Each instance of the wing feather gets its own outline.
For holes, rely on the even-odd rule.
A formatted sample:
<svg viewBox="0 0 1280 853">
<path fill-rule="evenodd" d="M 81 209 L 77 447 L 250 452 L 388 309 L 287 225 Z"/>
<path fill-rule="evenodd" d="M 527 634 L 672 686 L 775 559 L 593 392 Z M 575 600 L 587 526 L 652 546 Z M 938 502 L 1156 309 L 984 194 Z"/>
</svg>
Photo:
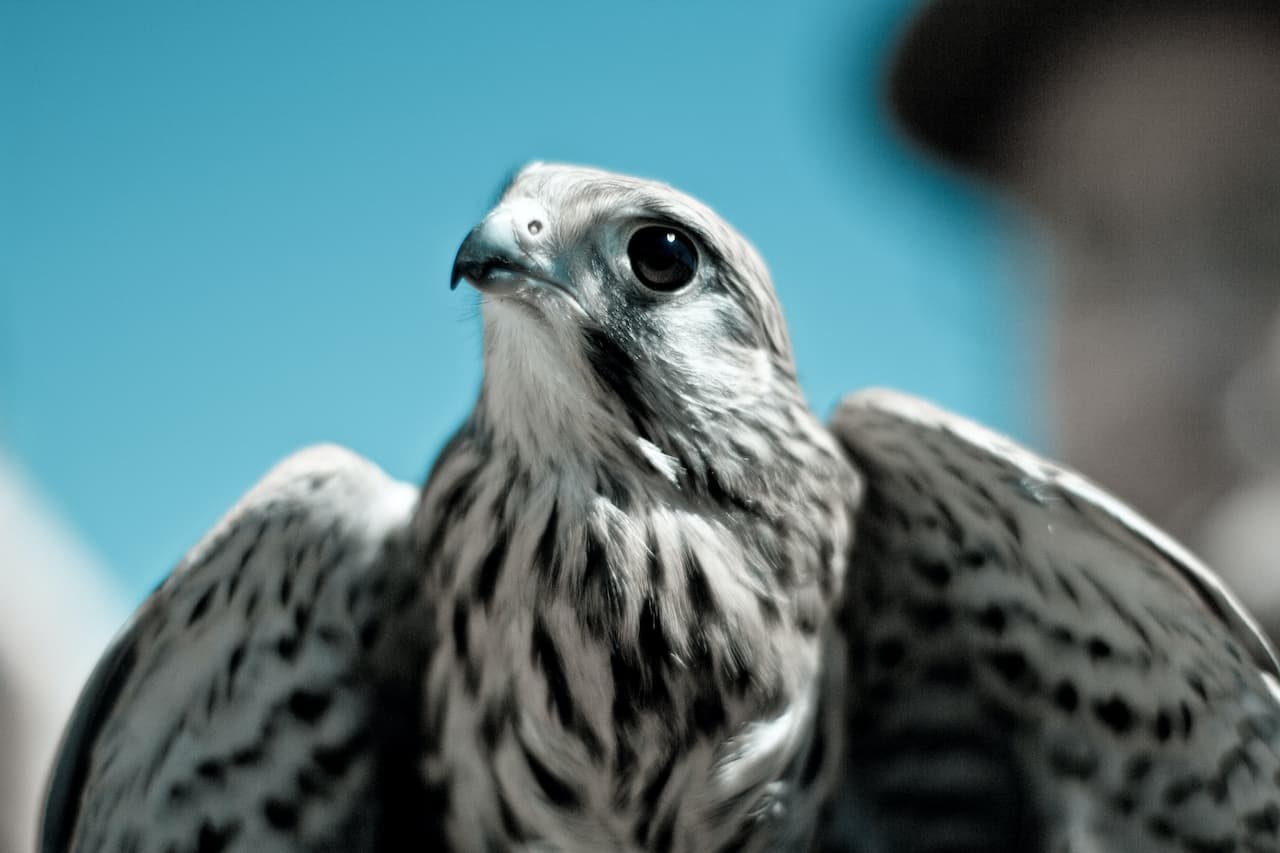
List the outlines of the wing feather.
<svg viewBox="0 0 1280 853">
<path fill-rule="evenodd" d="M 1242 848 L 1273 843 L 1249 816 L 1273 809 L 1280 778 L 1280 704 L 1276 701 L 1274 651 L 1249 614 L 1209 569 L 1139 515 L 1079 475 L 1047 462 L 1004 437 L 907 395 L 875 389 L 845 398 L 833 419 L 833 432 L 865 481 L 832 658 L 846 660 L 837 703 L 843 712 L 844 772 L 836 813 L 858 817 L 854 830 L 900 853 L 1084 849 L 1137 851 L 1169 849 L 1172 842 L 1152 834 L 1153 825 L 1190 849 L 1210 838 Z M 1182 803 L 1188 779 L 1216 796 Z"/>
<path fill-rule="evenodd" d="M 48 787 L 39 848 L 41 852 L 186 849 L 198 841 L 212 849 L 279 849 L 286 843 L 270 831 L 284 827 L 324 848 L 373 837 L 370 819 L 343 811 L 361 806 L 378 770 L 340 752 L 354 750 L 377 702 L 378 676 L 369 669 L 368 628 L 385 619 L 388 597 L 407 602 L 414 572 L 401 546 L 418 496 L 414 487 L 393 481 L 374 465 L 339 447 L 319 446 L 300 451 L 274 468 L 194 547 L 116 637 L 88 681 L 64 733 Z M 323 816 L 299 814 L 297 786 L 310 780 L 333 794 L 345 792 L 345 807 L 334 797 Z M 320 780 L 316 762 L 327 755 L 330 777 Z M 235 785 L 236 777 L 253 778 L 252 785 Z"/>
<path fill-rule="evenodd" d="M 990 485 L 1007 489 L 1012 503 L 1033 499 L 1046 506 L 1046 519 L 1050 519 L 1055 497 L 1069 504 L 1070 513 L 1084 515 L 1101 533 L 1129 539 L 1132 544 L 1160 555 L 1155 565 L 1188 588 L 1212 616 L 1222 622 L 1262 671 L 1280 677 L 1276 653 L 1261 627 L 1219 577 L 1193 554 L 1130 507 L 1078 473 L 1048 461 L 1003 436 L 972 421 L 905 393 L 876 388 L 848 395 L 833 418 L 833 429 L 845 446 L 855 453 L 877 454 L 876 440 L 887 426 L 898 432 L 925 431 L 950 437 L 1003 464 L 1014 477 Z"/>
</svg>

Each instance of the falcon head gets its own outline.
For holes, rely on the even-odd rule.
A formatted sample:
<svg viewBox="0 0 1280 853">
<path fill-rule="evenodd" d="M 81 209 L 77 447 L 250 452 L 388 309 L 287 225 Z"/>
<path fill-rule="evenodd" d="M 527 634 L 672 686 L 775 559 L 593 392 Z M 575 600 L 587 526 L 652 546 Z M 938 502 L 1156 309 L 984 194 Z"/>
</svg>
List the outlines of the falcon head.
<svg viewBox="0 0 1280 853">
<path fill-rule="evenodd" d="M 470 233 L 457 253 L 451 284 L 465 280 L 481 293 L 484 322 L 485 380 L 476 416 L 493 435 L 513 441 L 524 454 L 557 463 L 588 448 L 637 441 L 652 461 L 655 450 L 676 468 L 690 466 L 684 447 L 713 451 L 778 409 L 800 401 L 786 328 L 765 265 L 753 247 L 704 204 L 663 184 L 575 166 L 534 163 L 521 170 L 504 189 L 496 206 Z"/>
</svg>

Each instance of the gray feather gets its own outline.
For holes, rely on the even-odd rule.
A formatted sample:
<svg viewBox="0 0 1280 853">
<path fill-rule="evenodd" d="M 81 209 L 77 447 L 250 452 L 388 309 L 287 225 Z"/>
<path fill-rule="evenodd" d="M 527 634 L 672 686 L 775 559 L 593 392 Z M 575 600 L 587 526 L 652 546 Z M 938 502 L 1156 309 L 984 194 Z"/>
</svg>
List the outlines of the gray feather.
<svg viewBox="0 0 1280 853">
<path fill-rule="evenodd" d="M 906 395 L 877 391 L 851 396 L 837 410 L 832 428 L 869 485 L 857 526 L 843 626 L 850 648 L 846 690 L 848 808 L 871 815 L 861 828 L 897 851 L 1275 849 L 1276 772 L 1280 769 L 1280 720 L 1271 650 L 1246 613 L 1210 572 L 1134 513 L 1083 480 L 995 434 Z"/>
<path fill-rule="evenodd" d="M 63 741 L 43 821 L 42 851 L 164 850 L 202 844 L 215 849 L 295 849 L 270 828 L 286 824 L 305 849 L 356 847 L 375 832 L 369 797 L 375 782 L 365 751 L 379 674 L 371 649 L 361 646 L 360 608 L 349 601 L 356 592 L 390 585 L 407 576 L 396 543 L 410 517 L 416 490 L 390 481 L 371 464 L 335 447 L 317 447 L 299 453 L 275 468 L 199 543 L 124 629 L 90 680 Z M 299 788 L 309 778 L 329 790 L 308 808 Z"/>
</svg>

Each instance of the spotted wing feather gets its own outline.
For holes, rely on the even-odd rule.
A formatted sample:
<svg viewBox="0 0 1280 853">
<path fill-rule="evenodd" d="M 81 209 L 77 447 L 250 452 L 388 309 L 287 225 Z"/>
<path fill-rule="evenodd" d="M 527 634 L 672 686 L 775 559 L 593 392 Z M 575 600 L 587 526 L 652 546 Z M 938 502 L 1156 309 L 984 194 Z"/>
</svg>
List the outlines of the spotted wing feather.
<svg viewBox="0 0 1280 853">
<path fill-rule="evenodd" d="M 417 496 L 413 488 L 390 480 L 376 466 L 333 446 L 300 451 L 271 472 L 195 547 L 121 632 L 91 678 L 66 730 L 52 776 L 42 826 L 41 853 L 104 851 L 383 850 L 397 798 L 385 790 L 413 777 L 407 768 L 398 780 L 391 754 L 412 755 L 413 700 L 412 669 L 423 653 L 410 636 L 391 636 L 414 608 L 416 587 L 402 540 Z M 381 652 L 390 643 L 397 655 Z"/>
<path fill-rule="evenodd" d="M 847 781 L 833 812 L 862 836 L 862 848 L 924 853 L 971 851 L 1053 851 L 1280 850 L 1280 718 L 1274 653 L 1250 616 L 1209 570 L 1132 511 L 1085 480 L 976 425 L 906 395 L 874 390 L 844 400 L 832 428 L 865 481 L 841 620 L 848 664 L 844 683 Z"/>
</svg>

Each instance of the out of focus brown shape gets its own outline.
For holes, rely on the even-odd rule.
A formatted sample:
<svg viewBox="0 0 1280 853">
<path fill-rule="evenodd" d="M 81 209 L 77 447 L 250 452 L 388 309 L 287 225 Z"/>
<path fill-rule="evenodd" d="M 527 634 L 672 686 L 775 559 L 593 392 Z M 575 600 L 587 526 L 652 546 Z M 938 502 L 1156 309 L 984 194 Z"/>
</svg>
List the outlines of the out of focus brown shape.
<svg viewBox="0 0 1280 853">
<path fill-rule="evenodd" d="M 924 7 L 899 43 L 888 78 L 892 111 L 909 136 L 927 151 L 981 176 L 1019 202 L 1040 226 L 1052 259 L 1054 314 L 1050 386 L 1057 451 L 1066 461 L 1121 495 L 1206 556 L 1280 638 L 1280 4 L 1273 2 L 1063 2 L 1059 0 L 940 0 Z"/>
</svg>

